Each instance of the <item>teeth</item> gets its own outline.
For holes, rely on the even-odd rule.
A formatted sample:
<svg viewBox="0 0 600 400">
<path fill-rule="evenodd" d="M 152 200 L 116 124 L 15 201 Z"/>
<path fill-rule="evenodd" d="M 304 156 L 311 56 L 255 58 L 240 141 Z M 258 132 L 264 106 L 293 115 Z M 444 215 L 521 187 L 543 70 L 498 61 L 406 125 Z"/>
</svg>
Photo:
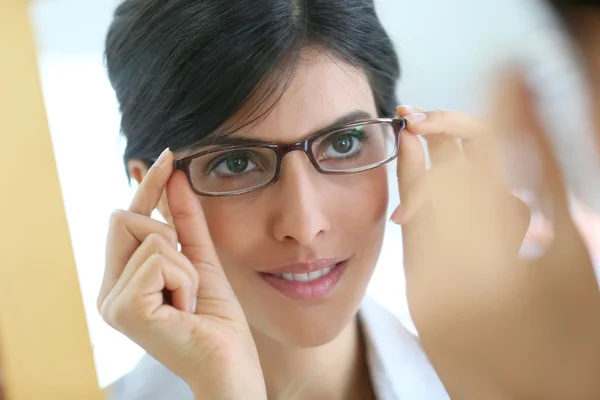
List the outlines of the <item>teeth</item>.
<svg viewBox="0 0 600 400">
<path fill-rule="evenodd" d="M 310 272 L 308 274 L 308 280 L 310 281 L 315 280 L 321 277 L 323 272 L 321 271 L 323 270 L 318 270 L 320 271 L 316 271 Z"/>
<path fill-rule="evenodd" d="M 313 271 L 308 273 L 298 274 L 287 273 L 279 274 L 275 275 L 280 278 L 288 281 L 303 282 L 310 282 L 315 280 L 330 273 L 335 266 L 331 266 L 317 271 Z"/>
<path fill-rule="evenodd" d="M 307 273 L 303 273 L 305 274 L 293 274 L 293 277 L 294 281 L 304 282 L 308 282 L 309 278 Z"/>
</svg>

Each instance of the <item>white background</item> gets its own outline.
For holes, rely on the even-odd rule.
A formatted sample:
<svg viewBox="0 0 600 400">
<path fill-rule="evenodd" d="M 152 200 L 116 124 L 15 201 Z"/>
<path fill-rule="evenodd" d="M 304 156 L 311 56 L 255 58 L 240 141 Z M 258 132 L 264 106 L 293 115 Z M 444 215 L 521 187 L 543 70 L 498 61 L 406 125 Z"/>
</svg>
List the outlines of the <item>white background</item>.
<svg viewBox="0 0 600 400">
<path fill-rule="evenodd" d="M 132 368 L 142 352 L 138 347 L 103 323 L 96 312 L 95 302 L 103 272 L 104 244 L 109 214 L 114 209 L 127 207 L 133 191 L 126 180 L 122 159 L 123 142 L 119 137 L 119 115 L 114 95 L 105 75 L 102 56 L 104 37 L 116 2 L 112 0 L 53 0 L 40 2 L 31 9 L 39 50 L 39 58 L 44 94 L 67 214 L 94 351 L 100 384 L 106 385 Z M 495 68 L 510 59 L 521 58 L 526 49 L 540 49 L 534 42 L 552 31 L 548 17 L 534 0 L 378 0 L 377 5 L 379 14 L 397 46 L 402 66 L 402 75 L 397 94 L 402 103 L 425 108 L 450 108 L 478 114 L 484 111 L 484 98 L 490 75 Z M 382 256 L 369 290 L 372 295 L 410 325 L 405 303 L 400 232 L 399 228 L 389 225 Z M 399 203 L 392 171 L 390 210 Z M 551 65 L 552 54 L 540 54 L 536 62 Z"/>
</svg>

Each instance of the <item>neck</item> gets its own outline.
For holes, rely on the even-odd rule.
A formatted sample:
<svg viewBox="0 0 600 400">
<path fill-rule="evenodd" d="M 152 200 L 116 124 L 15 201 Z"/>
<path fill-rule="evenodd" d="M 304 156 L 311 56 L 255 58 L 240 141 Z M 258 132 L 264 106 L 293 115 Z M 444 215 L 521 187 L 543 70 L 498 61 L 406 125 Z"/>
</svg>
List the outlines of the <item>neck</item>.
<svg viewBox="0 0 600 400">
<path fill-rule="evenodd" d="M 270 338 L 259 332 L 253 331 L 253 335 L 258 351 L 267 389 L 268 399 L 329 399 L 333 400 L 342 399 L 373 399 L 373 393 L 371 388 L 361 331 L 357 317 L 332 341 L 322 346 L 310 348 L 301 348 L 281 343 Z"/>
</svg>

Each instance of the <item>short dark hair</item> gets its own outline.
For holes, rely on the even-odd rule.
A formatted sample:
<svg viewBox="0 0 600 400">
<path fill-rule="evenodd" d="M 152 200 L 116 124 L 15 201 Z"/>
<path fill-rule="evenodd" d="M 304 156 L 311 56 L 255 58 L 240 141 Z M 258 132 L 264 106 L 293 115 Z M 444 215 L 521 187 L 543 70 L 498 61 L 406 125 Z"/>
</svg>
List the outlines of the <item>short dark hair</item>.
<svg viewBox="0 0 600 400">
<path fill-rule="evenodd" d="M 264 105 L 266 98 L 280 97 L 290 80 L 302 49 L 308 46 L 318 46 L 330 52 L 337 58 L 361 69 L 368 78 L 380 117 L 395 115 L 396 102 L 395 90 L 400 71 L 394 46 L 378 19 L 372 0 L 125 0 L 116 10 L 106 40 L 105 60 L 110 81 L 116 93 L 121 113 L 121 131 L 128 141 L 123 160 L 142 159 L 150 166 L 152 159 L 168 146 L 175 151 L 195 146 L 230 119 L 250 98 L 259 99 L 260 110 L 254 110 L 253 121 L 270 110 L 274 104 Z"/>
</svg>

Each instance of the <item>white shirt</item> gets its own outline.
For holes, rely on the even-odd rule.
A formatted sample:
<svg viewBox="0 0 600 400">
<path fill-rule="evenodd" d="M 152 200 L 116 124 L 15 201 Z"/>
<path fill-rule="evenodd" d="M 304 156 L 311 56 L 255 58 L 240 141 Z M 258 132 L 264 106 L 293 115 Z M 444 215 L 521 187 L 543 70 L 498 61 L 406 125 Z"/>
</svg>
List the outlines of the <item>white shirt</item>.
<svg viewBox="0 0 600 400">
<path fill-rule="evenodd" d="M 367 297 L 363 300 L 359 313 L 366 343 L 367 360 L 372 384 L 378 400 L 449 400 L 449 396 L 415 336 L 406 329 L 396 317 L 373 300 Z M 109 399 L 122 400 L 193 400 L 193 394 L 185 382 L 149 355 L 145 355 L 131 372 L 108 387 Z"/>
</svg>

